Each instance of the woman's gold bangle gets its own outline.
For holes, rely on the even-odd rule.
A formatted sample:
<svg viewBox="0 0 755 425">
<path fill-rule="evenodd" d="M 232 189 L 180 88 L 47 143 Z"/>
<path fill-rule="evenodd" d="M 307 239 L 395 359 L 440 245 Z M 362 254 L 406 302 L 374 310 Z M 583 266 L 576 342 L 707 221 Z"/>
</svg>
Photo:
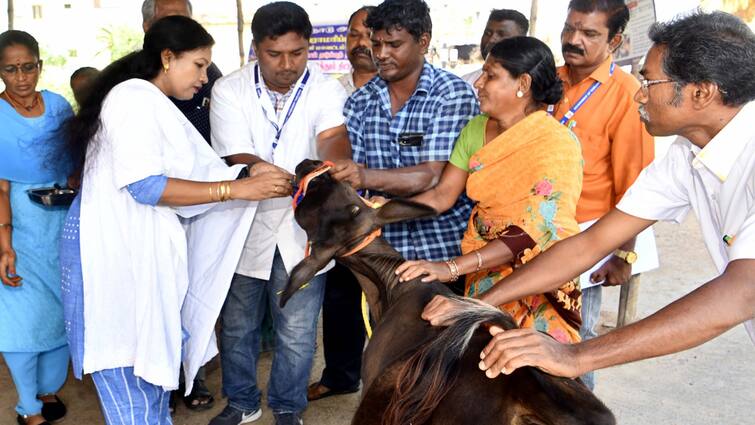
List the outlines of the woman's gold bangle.
<svg viewBox="0 0 755 425">
<path fill-rule="evenodd" d="M 478 249 L 473 252 L 476 254 L 477 260 L 477 266 L 475 272 L 477 272 L 481 270 L 483 263 L 483 259 L 481 254 Z"/>
<path fill-rule="evenodd" d="M 225 202 L 231 199 L 231 186 L 229 181 L 220 181 L 217 186 L 217 191 L 218 197 L 220 202 Z"/>
<path fill-rule="evenodd" d="M 231 182 L 227 181 L 222 181 L 215 184 L 210 184 L 209 189 L 208 187 L 210 200 L 212 202 L 224 202 L 232 199 L 231 196 Z"/>
<path fill-rule="evenodd" d="M 12 229 L 12 224 L 8 223 L 0 223 L 0 228 L 5 228 Z"/>
<path fill-rule="evenodd" d="M 457 281 L 460 276 L 459 270 L 457 265 L 454 259 L 450 259 L 446 261 L 446 263 L 449 269 L 451 276 L 451 281 Z"/>
</svg>

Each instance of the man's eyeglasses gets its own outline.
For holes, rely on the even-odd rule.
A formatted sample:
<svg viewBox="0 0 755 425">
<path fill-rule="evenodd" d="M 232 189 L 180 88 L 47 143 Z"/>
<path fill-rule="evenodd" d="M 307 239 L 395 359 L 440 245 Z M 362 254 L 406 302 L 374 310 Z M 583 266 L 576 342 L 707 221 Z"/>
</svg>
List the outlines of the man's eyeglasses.
<svg viewBox="0 0 755 425">
<path fill-rule="evenodd" d="M 2 74 L 10 76 L 15 75 L 20 71 L 24 74 L 32 74 L 38 71 L 43 61 L 39 61 L 31 63 L 26 63 L 19 65 L 8 65 L 0 68 L 0 72 L 2 72 Z"/>
<path fill-rule="evenodd" d="M 675 82 L 674 80 L 670 79 L 666 79 L 650 80 L 640 79 L 641 87 L 642 90 L 646 92 L 648 88 L 649 87 L 658 84 L 668 83 Z"/>
</svg>

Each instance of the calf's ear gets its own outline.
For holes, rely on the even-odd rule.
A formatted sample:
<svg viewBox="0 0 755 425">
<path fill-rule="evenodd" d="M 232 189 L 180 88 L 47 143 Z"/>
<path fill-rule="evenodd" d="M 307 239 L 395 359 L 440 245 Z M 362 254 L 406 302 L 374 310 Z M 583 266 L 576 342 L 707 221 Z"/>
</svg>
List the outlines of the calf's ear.
<svg viewBox="0 0 755 425">
<path fill-rule="evenodd" d="M 282 309 L 289 299 L 303 286 L 311 280 L 315 276 L 317 272 L 324 268 L 333 257 L 337 251 L 337 247 L 327 247 L 327 248 L 312 246 L 310 255 L 302 260 L 300 263 L 295 266 L 291 273 L 286 287 L 281 295 L 279 303 Z"/>
<path fill-rule="evenodd" d="M 377 210 L 377 217 L 378 221 L 381 226 L 386 224 L 408 220 L 432 216 L 437 215 L 437 212 L 429 206 L 400 198 L 396 198 L 391 200 Z"/>
</svg>

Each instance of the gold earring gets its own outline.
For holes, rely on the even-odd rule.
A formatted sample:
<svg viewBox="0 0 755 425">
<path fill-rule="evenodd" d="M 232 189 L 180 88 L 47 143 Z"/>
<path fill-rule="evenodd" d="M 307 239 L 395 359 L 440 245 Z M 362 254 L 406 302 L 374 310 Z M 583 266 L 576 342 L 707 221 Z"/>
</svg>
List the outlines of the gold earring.
<svg viewBox="0 0 755 425">
<path fill-rule="evenodd" d="M 522 98 L 524 96 L 524 92 L 522 90 L 518 90 L 516 93 L 516 95 L 518 98 Z"/>
<path fill-rule="evenodd" d="M 167 64 L 163 64 L 164 73 L 167 73 L 169 69 L 169 64 L 165 63 Z"/>
</svg>

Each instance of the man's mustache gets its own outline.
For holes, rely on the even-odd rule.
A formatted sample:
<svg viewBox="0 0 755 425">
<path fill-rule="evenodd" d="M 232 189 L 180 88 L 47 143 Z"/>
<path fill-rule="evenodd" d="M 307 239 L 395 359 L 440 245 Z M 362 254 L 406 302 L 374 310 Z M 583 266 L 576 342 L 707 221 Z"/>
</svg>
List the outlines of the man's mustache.
<svg viewBox="0 0 755 425">
<path fill-rule="evenodd" d="M 371 57 L 371 50 L 368 48 L 360 46 L 361 47 L 355 47 L 355 48 L 351 50 L 351 54 L 354 56 L 358 54 L 363 54 L 369 57 Z"/>
<path fill-rule="evenodd" d="M 584 56 L 586 52 L 582 49 L 572 44 L 567 43 L 562 46 L 562 53 L 572 53 Z"/>
</svg>

